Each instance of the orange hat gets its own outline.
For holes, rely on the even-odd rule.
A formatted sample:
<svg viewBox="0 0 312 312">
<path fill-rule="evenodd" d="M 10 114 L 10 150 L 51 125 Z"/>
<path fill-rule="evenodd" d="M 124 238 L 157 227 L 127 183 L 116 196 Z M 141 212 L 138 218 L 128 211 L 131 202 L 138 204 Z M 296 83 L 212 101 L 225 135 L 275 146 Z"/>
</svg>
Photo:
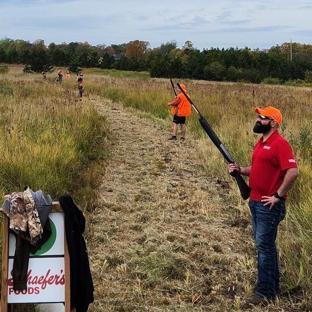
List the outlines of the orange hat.
<svg viewBox="0 0 312 312">
<path fill-rule="evenodd" d="M 279 109 L 275 108 L 271 106 L 268 106 L 264 108 L 260 108 L 258 107 L 254 110 L 260 115 L 264 115 L 262 116 L 268 117 L 272 119 L 278 123 L 280 126 L 282 122 L 282 115 Z"/>
<path fill-rule="evenodd" d="M 187 90 L 185 84 L 181 83 L 180 86 L 182 90 L 186 93 L 187 93 Z"/>
</svg>

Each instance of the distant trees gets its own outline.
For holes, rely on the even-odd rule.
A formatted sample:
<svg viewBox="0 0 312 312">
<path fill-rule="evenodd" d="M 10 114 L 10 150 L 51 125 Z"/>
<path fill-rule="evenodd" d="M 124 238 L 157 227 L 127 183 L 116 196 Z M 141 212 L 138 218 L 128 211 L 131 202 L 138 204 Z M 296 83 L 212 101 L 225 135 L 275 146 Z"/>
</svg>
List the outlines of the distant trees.
<svg viewBox="0 0 312 312">
<path fill-rule="evenodd" d="M 163 44 L 158 48 L 153 49 L 150 53 L 149 58 L 149 70 L 152 77 L 179 77 L 183 76 L 182 70 L 183 68 L 183 59 L 181 56 L 181 51 L 177 47 L 175 42 L 169 42 L 164 44 Z"/>
<path fill-rule="evenodd" d="M 142 41 L 137 40 L 133 41 L 130 41 L 130 42 L 126 44 L 124 57 L 128 60 L 128 68 L 126 69 L 135 70 L 146 70 L 147 68 L 147 60 L 149 49 L 149 43 L 145 41 Z"/>
<path fill-rule="evenodd" d="M 310 83 L 312 83 L 312 70 L 307 70 L 305 73 L 305 80 Z"/>
<path fill-rule="evenodd" d="M 124 70 L 149 71 L 152 77 L 168 77 L 202 79 L 225 81 L 244 81 L 258 83 L 262 81 L 283 81 L 303 79 L 311 82 L 312 62 L 312 45 L 292 44 L 292 54 L 290 54 L 290 45 L 285 43 L 280 46 L 275 46 L 265 51 L 233 48 L 225 49 L 212 48 L 201 51 L 193 47 L 192 41 L 186 41 L 182 48 L 178 48 L 175 41 L 164 43 L 159 47 L 151 49 L 147 41 L 134 40 L 127 43 L 115 44 L 108 46 L 103 45 L 93 46 L 86 42 L 82 43 L 74 42 L 58 44 L 52 43 L 47 47 L 41 39 L 31 43 L 22 40 L 2 39 L 0 43 L 0 62 L 26 64 L 28 69 L 35 71 L 41 71 L 52 66 L 66 66 L 73 70 L 82 67 L 114 68 Z"/>
<path fill-rule="evenodd" d="M 32 45 L 30 49 L 30 53 L 29 58 L 27 64 L 30 65 L 31 70 L 38 72 L 45 70 L 46 70 L 46 68 L 50 66 L 50 58 L 49 56 L 47 47 L 44 45 L 44 41 L 42 40 L 36 40 Z"/>
<path fill-rule="evenodd" d="M 211 63 L 206 65 L 204 68 L 204 73 L 205 79 L 210 80 L 223 80 L 223 76 L 224 78 L 225 76 L 226 69 L 224 65 L 217 61 L 215 61 Z"/>
</svg>

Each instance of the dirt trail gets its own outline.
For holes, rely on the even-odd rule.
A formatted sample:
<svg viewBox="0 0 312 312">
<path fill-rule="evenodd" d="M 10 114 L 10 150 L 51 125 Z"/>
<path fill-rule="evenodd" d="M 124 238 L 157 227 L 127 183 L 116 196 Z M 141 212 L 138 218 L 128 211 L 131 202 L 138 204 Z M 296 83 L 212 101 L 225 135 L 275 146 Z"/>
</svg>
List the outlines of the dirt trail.
<svg viewBox="0 0 312 312">
<path fill-rule="evenodd" d="M 228 185 L 217 182 L 205 173 L 197 156 L 196 141 L 188 137 L 187 142 L 175 141 L 168 141 L 169 129 L 148 118 L 140 117 L 138 113 L 107 101 L 97 106 L 100 113 L 107 117 L 114 137 L 111 159 L 103 176 L 103 182 L 99 190 L 99 198 L 97 206 L 88 219 L 90 226 L 88 244 L 94 279 L 96 300 L 90 311 L 233 311 L 250 290 L 255 266 L 251 251 L 250 227 L 247 217 L 242 217 L 240 211 L 226 202 L 220 195 L 228 192 Z"/>
</svg>

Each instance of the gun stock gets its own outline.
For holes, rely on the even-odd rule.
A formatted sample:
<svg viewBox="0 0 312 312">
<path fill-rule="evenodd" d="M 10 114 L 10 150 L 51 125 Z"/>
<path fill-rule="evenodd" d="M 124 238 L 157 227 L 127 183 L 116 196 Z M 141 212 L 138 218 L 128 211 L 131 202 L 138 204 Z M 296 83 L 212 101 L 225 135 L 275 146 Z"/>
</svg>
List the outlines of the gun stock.
<svg viewBox="0 0 312 312">
<path fill-rule="evenodd" d="M 241 175 L 236 171 L 234 171 L 234 174 L 230 174 L 235 178 L 237 184 L 240 191 L 241 197 L 245 200 L 249 198 L 250 194 L 250 189 L 249 187 Z"/>
</svg>

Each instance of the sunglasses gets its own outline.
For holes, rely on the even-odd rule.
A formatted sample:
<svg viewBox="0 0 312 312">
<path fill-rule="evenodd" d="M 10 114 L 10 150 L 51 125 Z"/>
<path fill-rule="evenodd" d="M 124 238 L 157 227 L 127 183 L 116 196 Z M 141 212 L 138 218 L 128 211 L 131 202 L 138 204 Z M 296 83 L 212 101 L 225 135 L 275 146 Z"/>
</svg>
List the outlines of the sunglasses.
<svg viewBox="0 0 312 312">
<path fill-rule="evenodd" d="M 272 119 L 266 116 L 260 115 L 257 116 L 257 117 L 262 120 L 272 120 Z"/>
</svg>

